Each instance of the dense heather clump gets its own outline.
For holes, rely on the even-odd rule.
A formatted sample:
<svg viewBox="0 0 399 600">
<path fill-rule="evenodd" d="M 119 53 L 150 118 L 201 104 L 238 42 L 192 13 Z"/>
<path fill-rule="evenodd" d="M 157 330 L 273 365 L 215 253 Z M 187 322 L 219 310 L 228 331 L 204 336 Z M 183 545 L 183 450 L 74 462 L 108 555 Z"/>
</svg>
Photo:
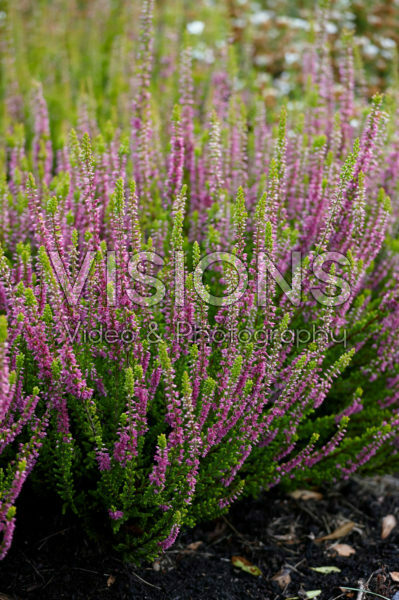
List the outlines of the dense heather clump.
<svg viewBox="0 0 399 600">
<path fill-rule="evenodd" d="M 199 85 L 193 85 L 190 46 L 183 47 L 175 96 L 167 97 L 152 84 L 153 29 L 151 1 L 143 4 L 136 76 L 132 84 L 131 123 L 128 131 L 110 123 L 101 128 L 82 111 L 77 129 L 60 148 L 51 143 L 48 111 L 40 85 L 34 90 L 34 133 L 26 143 L 22 123 L 10 119 L 6 146 L 1 159 L 0 205 L 0 378 L 1 441 L 0 500 L 1 556 L 9 550 L 16 519 L 16 500 L 28 475 L 44 490 L 55 485 L 63 503 L 88 523 L 98 522 L 112 530 L 119 548 L 135 558 L 150 558 L 173 544 L 181 527 L 222 513 L 241 494 L 254 494 L 280 483 L 311 484 L 348 477 L 356 471 L 397 469 L 399 429 L 399 323 L 397 242 L 399 149 L 395 98 L 375 96 L 370 103 L 357 96 L 350 41 L 346 37 L 338 88 L 334 82 L 323 32 L 304 59 L 305 85 L 302 104 L 282 108 L 279 116 L 269 115 L 258 95 L 238 85 L 233 56 L 222 55 Z"/>
</svg>

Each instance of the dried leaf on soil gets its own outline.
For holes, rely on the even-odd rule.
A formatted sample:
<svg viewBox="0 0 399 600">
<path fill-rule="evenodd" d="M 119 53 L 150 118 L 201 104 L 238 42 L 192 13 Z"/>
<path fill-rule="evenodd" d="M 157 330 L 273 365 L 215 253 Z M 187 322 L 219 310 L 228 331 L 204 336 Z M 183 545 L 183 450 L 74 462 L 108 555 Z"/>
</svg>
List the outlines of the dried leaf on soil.
<svg viewBox="0 0 399 600">
<path fill-rule="evenodd" d="M 338 544 L 331 545 L 329 549 L 335 552 L 340 556 L 344 557 L 348 557 L 356 553 L 356 550 L 351 546 L 347 544 L 342 544 L 336 543 Z"/>
<path fill-rule="evenodd" d="M 107 587 L 111 587 L 115 582 L 116 580 L 115 576 L 111 575 L 110 575 L 107 580 Z"/>
<path fill-rule="evenodd" d="M 321 594 L 322 590 L 310 590 L 312 591 L 308 591 L 305 593 L 305 597 L 310 600 L 311 599 L 315 598 Z"/>
<path fill-rule="evenodd" d="M 385 516 L 382 521 L 382 529 L 381 538 L 383 539 L 387 538 L 395 527 L 396 527 L 397 523 L 395 516 L 390 514 Z"/>
<path fill-rule="evenodd" d="M 390 572 L 390 575 L 392 579 L 394 582 L 398 582 L 399 584 L 399 572 L 395 571 L 396 572 Z"/>
<path fill-rule="evenodd" d="M 321 500 L 324 496 L 319 492 L 311 490 L 301 489 L 299 489 L 294 491 L 289 495 L 293 498 L 297 500 L 305 500 L 303 501 L 312 500 Z"/>
<path fill-rule="evenodd" d="M 194 552 L 204 543 L 202 541 L 198 541 L 190 543 L 186 548 L 185 551 Z"/>
<path fill-rule="evenodd" d="M 282 589 L 286 588 L 291 582 L 291 577 L 289 571 L 287 570 L 282 569 L 272 577 L 272 581 L 275 581 L 280 587 Z"/>
<path fill-rule="evenodd" d="M 231 560 L 233 565 L 234 566 L 243 570 L 244 571 L 249 573 L 255 576 L 259 576 L 263 574 L 262 573 L 259 568 L 254 565 L 248 561 L 245 557 L 237 556 L 233 556 Z"/>
<path fill-rule="evenodd" d="M 335 566 L 322 566 L 318 567 L 310 567 L 310 569 L 316 572 L 324 574 L 327 574 L 335 572 L 342 572 L 340 571 L 342 570 Z"/>
<path fill-rule="evenodd" d="M 348 521 L 339 527 L 331 533 L 325 536 L 320 537 L 315 539 L 315 542 L 319 542 L 323 541 L 328 540 L 338 539 L 347 535 L 352 531 L 356 524 L 352 521 Z"/>
</svg>

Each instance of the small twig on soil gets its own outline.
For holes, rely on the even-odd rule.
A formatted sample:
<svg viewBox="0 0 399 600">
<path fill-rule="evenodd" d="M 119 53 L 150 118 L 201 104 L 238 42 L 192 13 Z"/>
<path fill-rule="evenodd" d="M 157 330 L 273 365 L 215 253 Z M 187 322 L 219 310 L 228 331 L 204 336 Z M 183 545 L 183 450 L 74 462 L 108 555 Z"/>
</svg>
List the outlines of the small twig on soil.
<svg viewBox="0 0 399 600">
<path fill-rule="evenodd" d="M 151 587 L 152 587 L 161 591 L 161 589 L 160 587 L 153 584 L 147 581 L 142 578 L 136 573 L 133 571 L 129 572 L 136 577 L 143 583 Z"/>
<path fill-rule="evenodd" d="M 363 600 L 364 594 L 366 590 L 365 585 L 365 580 L 361 579 L 358 580 L 359 589 L 356 600 Z"/>
<path fill-rule="evenodd" d="M 40 544 L 38 545 L 38 549 L 41 550 L 44 544 L 50 539 L 56 536 L 64 533 L 70 529 L 68 528 L 61 530 L 54 533 L 44 538 L 43 538 L 36 543 Z"/>
<path fill-rule="evenodd" d="M 362 511 L 360 510 L 350 502 L 344 498 L 341 499 L 341 500 L 343 504 L 344 504 L 360 515 L 364 518 L 369 519 L 366 514 Z"/>
<path fill-rule="evenodd" d="M 294 571 L 302 576 L 304 576 L 304 573 L 303 573 L 296 568 L 297 567 L 289 564 L 290 563 L 285 563 L 284 566 L 285 567 L 289 569 Z M 301 562 L 297 564 L 302 564 L 300 563 L 304 561 L 299 561 Z"/>
<path fill-rule="evenodd" d="M 375 570 L 377 571 L 372 572 L 366 583 L 366 586 L 368 589 L 369 585 L 369 584 L 374 575 L 378 574 L 379 573 L 383 571 L 380 569 Z"/>
<path fill-rule="evenodd" d="M 286 546 L 282 545 L 281 547 L 283 548 L 285 552 L 289 553 L 295 556 L 299 554 L 298 553 L 297 551 L 290 548 Z"/>
<path fill-rule="evenodd" d="M 225 535 L 213 541 L 208 544 L 209 547 L 211 547 L 218 544 L 226 539 L 229 536 Z"/>
<path fill-rule="evenodd" d="M 296 568 L 304 562 L 306 562 L 306 558 L 302 558 L 299 562 L 295 564 L 295 568 Z"/>
<path fill-rule="evenodd" d="M 32 568 L 35 572 L 41 579 L 44 583 L 45 579 L 38 569 L 36 567 L 29 559 L 24 553 L 24 557 L 27 562 Z"/>
<path fill-rule="evenodd" d="M 322 522 L 316 514 L 307 507 L 299 503 L 298 504 L 299 508 L 310 516 L 317 522 L 319 523 L 323 523 Z"/>
<path fill-rule="evenodd" d="M 40 588 L 41 590 L 42 591 L 47 588 L 50 583 L 55 579 L 55 575 L 52 575 L 49 580 L 45 583 L 45 585 Z"/>
<path fill-rule="evenodd" d="M 233 532 L 241 538 L 245 539 L 245 536 L 238 531 L 228 520 L 224 515 L 222 517 L 225 522 L 233 531 Z"/>
<path fill-rule="evenodd" d="M 376 596 L 385 600 L 391 600 L 385 596 L 379 594 L 368 590 L 362 589 L 364 590 L 359 590 L 358 588 L 354 588 L 345 586 L 341 586 L 342 589 L 360 592 L 361 591 L 366 594 L 370 594 Z"/>
<path fill-rule="evenodd" d="M 347 593 L 343 593 L 339 595 L 334 597 L 335 598 L 330 599 L 333 600 L 337 600 L 342 597 L 347 595 L 345 594 Z"/>
<path fill-rule="evenodd" d="M 87 569 L 79 567 L 72 567 L 73 570 L 78 570 L 84 572 L 86 572 L 92 574 L 101 575 L 101 573 L 100 572 Z"/>
</svg>

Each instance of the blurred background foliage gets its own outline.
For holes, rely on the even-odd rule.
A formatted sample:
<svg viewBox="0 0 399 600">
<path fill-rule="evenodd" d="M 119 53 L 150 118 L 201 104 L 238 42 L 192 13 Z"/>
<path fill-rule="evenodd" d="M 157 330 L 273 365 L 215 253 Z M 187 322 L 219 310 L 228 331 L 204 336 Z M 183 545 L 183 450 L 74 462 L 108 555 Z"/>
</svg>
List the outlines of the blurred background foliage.
<svg viewBox="0 0 399 600">
<path fill-rule="evenodd" d="M 139 28 L 140 0 L 0 0 L 0 42 L 1 64 L 0 91 L 0 134 L 5 135 L 11 118 L 24 121 L 29 135 L 31 130 L 30 105 L 35 82 L 41 82 L 50 113 L 53 134 L 57 143 L 65 136 L 71 124 L 76 125 L 81 114 L 88 114 L 102 125 L 109 120 L 127 128 L 129 123 L 130 92 L 136 71 L 137 43 Z M 319 7 L 311 0 L 156 0 L 153 85 L 166 90 L 170 86 L 177 90 L 179 57 L 177 47 L 185 36 L 193 50 L 196 92 L 209 84 L 214 61 L 218 53 L 228 53 L 233 46 L 238 72 L 237 80 L 241 86 L 255 86 L 269 108 L 278 105 L 282 100 L 295 101 L 302 93 L 302 52 L 312 43 Z M 397 47 L 399 43 L 399 0 L 372 1 L 348 0 L 332 0 L 327 26 L 329 45 L 336 69 L 340 59 L 342 32 L 346 30 L 352 32 L 357 66 L 363 74 L 365 93 L 370 96 L 378 89 L 385 90 L 397 85 Z"/>
</svg>

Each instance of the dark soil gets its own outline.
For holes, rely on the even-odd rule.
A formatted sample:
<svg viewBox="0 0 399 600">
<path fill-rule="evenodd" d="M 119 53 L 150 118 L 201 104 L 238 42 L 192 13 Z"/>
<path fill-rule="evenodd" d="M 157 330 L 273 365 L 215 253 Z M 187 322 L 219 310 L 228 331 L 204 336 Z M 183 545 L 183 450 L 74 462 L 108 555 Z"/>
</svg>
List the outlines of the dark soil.
<svg viewBox="0 0 399 600">
<path fill-rule="evenodd" d="M 208 600 L 307 598 L 306 592 L 321 590 L 317 598 L 324 600 L 336 598 L 357 599 L 359 593 L 341 589 L 345 587 L 364 588 L 388 598 L 398 600 L 399 584 L 394 582 L 390 573 L 399 571 L 399 526 L 395 527 L 386 539 L 381 538 L 382 519 L 387 515 L 395 515 L 399 523 L 399 481 L 392 478 L 379 478 L 366 481 L 351 481 L 337 487 L 320 490 L 324 498 L 317 500 L 297 500 L 278 491 L 256 500 L 246 500 L 236 504 L 227 519 L 222 518 L 182 534 L 176 544 L 153 564 L 139 568 L 123 564 L 116 554 L 104 553 L 86 539 L 77 525 L 33 507 L 29 515 L 20 515 L 13 547 L 0 566 L 0 600 L 13 599 L 31 600 L 68 599 L 101 600 L 105 599 Z M 329 534 L 349 520 L 355 523 L 351 531 L 338 540 L 315 542 L 316 538 Z M 262 575 L 255 576 L 233 567 L 232 556 L 243 557 L 262 571 Z M 356 552 L 349 557 L 338 556 L 331 546 L 338 542 L 350 545 Z M 335 566 L 341 571 L 325 574 L 315 572 L 310 567 Z M 271 578 L 282 571 L 285 576 L 276 581 Z M 362 600 L 371 600 L 377 596 L 364 594 Z"/>
</svg>

